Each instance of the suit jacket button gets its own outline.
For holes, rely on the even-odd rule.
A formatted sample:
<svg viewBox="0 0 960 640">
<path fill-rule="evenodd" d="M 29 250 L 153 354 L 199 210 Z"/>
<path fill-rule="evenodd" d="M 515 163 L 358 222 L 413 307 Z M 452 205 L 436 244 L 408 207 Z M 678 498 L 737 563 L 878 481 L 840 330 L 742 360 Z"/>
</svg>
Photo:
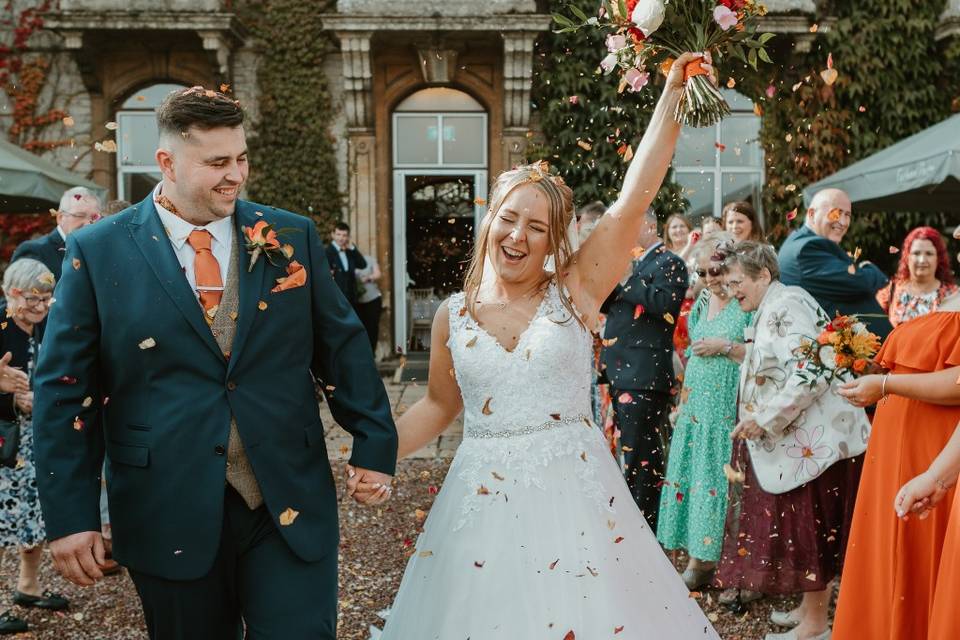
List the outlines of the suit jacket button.
<svg viewBox="0 0 960 640">
<path fill-rule="evenodd" d="M 232 380 L 227 382 L 227 389 L 231 391 L 233 391 L 237 388 L 237 384 L 233 381 Z"/>
<path fill-rule="evenodd" d="M 226 451 L 224 446 L 219 444 L 215 446 L 214 450 L 216 454 L 216 455 L 220 456 L 224 455 Z"/>
</svg>

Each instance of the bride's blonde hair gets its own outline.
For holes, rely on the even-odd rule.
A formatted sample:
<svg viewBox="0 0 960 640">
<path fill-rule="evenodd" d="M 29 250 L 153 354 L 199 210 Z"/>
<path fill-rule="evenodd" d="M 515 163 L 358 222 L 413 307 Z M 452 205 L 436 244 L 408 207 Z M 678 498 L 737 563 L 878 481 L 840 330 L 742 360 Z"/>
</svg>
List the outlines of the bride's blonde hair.
<svg viewBox="0 0 960 640">
<path fill-rule="evenodd" d="M 481 223 L 464 281 L 468 309 L 473 315 L 475 302 L 483 277 L 491 224 L 506 199 L 514 189 L 529 184 L 546 196 L 548 204 L 548 225 L 549 255 L 554 258 L 555 270 L 551 276 L 545 278 L 543 282 L 555 281 L 564 305 L 573 317 L 580 320 L 565 292 L 566 271 L 574 252 L 567 230 L 574 216 L 573 193 L 560 176 L 550 173 L 549 163 L 541 160 L 528 165 L 522 165 L 499 174 L 492 187 L 488 210 Z"/>
</svg>

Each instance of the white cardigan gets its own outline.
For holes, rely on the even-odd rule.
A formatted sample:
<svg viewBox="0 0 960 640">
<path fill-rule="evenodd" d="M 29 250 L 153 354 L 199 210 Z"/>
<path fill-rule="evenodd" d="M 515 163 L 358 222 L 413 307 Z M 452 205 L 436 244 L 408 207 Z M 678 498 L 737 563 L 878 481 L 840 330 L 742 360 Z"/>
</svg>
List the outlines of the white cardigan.
<svg viewBox="0 0 960 640">
<path fill-rule="evenodd" d="M 778 494 L 784 493 L 814 479 L 839 460 L 859 455 L 865 451 L 871 426 L 864 410 L 851 405 L 836 393 L 834 386 L 821 379 L 812 386 L 798 375 L 798 360 L 793 351 L 804 337 L 815 340 L 821 329 L 816 323 L 823 312 L 816 301 L 803 289 L 773 281 L 754 316 L 751 326 L 745 329 L 746 353 L 741 370 L 739 401 L 739 420 L 753 418 L 765 432 L 761 438 L 747 442 L 754 471 L 764 492 Z"/>
</svg>

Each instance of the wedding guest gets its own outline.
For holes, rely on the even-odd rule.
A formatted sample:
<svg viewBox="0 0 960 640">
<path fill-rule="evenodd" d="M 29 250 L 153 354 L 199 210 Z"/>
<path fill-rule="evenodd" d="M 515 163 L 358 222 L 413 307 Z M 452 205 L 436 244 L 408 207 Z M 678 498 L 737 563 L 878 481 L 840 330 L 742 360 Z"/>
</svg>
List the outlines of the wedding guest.
<svg viewBox="0 0 960 640">
<path fill-rule="evenodd" d="M 919 227 L 912 230 L 904 240 L 897 271 L 888 286 L 879 290 L 876 297 L 881 308 L 888 315 L 891 325 L 895 327 L 904 322 L 936 310 L 945 298 L 958 290 L 950 263 L 950 257 L 940 232 L 931 227 Z"/>
<path fill-rule="evenodd" d="M 683 214 L 673 214 L 668 217 L 663 226 L 664 232 L 664 244 L 667 249 L 680 257 L 686 262 L 691 256 L 693 247 L 696 241 L 690 242 L 692 236 L 696 239 L 699 234 L 694 236 L 694 226 Z"/>
<path fill-rule="evenodd" d="M 723 467 L 730 459 L 732 450 L 730 435 L 736 423 L 736 403 L 740 374 L 739 364 L 745 353 L 743 333 L 751 318 L 729 294 L 724 284 L 722 247 L 732 245 L 732 237 L 723 231 L 706 236 L 697 244 L 694 254 L 698 276 L 706 285 L 690 313 L 689 322 L 692 344 L 680 394 L 680 404 L 671 442 L 668 464 L 661 499 L 657 536 L 666 549 L 685 549 L 690 557 L 682 578 L 689 589 L 694 590 L 710 583 L 721 550 L 727 506 L 727 481 Z"/>
<path fill-rule="evenodd" d="M 337 222 L 331 237 L 331 243 L 327 245 L 326 252 L 332 275 L 335 282 L 350 304 L 356 308 L 358 298 L 357 293 L 357 281 L 355 275 L 356 269 L 362 269 L 367 266 L 363 256 L 350 240 L 350 226 L 343 222 Z"/>
<path fill-rule="evenodd" d="M 755 208 L 747 201 L 735 201 L 725 205 L 722 212 L 721 223 L 724 229 L 732 235 L 735 241 L 751 240 L 760 241 L 762 237 L 762 229 Z"/>
<path fill-rule="evenodd" d="M 852 513 L 862 459 L 857 457 L 865 448 L 870 425 L 864 411 L 844 402 L 822 375 L 810 380 L 797 365 L 794 350 L 805 336 L 818 336 L 821 311 L 813 298 L 801 288 L 780 284 L 777 258 L 772 246 L 746 240 L 734 246 L 726 261 L 726 284 L 744 311 L 756 312 L 745 334 L 750 343 L 741 372 L 738 423 L 732 434 L 737 440 L 734 463 L 742 466 L 743 484 L 737 534 L 726 536 L 716 583 L 722 586 L 753 590 L 768 594 L 804 594 L 800 606 L 789 612 L 772 612 L 771 622 L 796 628 L 784 634 L 767 634 L 766 640 L 827 640 L 830 636 L 828 617 L 831 581 L 840 574 L 849 522 Z"/>
<path fill-rule="evenodd" d="M 929 462 L 946 446 L 960 418 L 960 387 L 956 384 L 960 368 L 960 295 L 947 299 L 937 311 L 904 323 L 891 333 L 874 361 L 889 373 L 865 376 L 843 385 L 839 392 L 857 406 L 877 405 L 853 521 L 845 569 L 838 600 L 833 636 L 835 640 L 928 638 L 928 623 L 949 522 L 954 516 L 954 488 L 947 491 L 942 503 L 921 526 L 896 519 L 891 512 L 899 487 L 925 470 Z"/>
<path fill-rule="evenodd" d="M 13 603 L 20 606 L 56 611 L 68 609 L 69 601 L 60 595 L 44 590 L 39 580 L 39 567 L 43 557 L 43 546 L 46 538 L 44 522 L 37 493 L 36 474 L 33 458 L 33 434 L 31 417 L 33 405 L 33 390 L 0 394 L 0 419 L 20 423 L 16 467 L 0 467 L 0 543 L 4 548 L 17 547 L 19 552 L 19 574 L 14 588 Z M 22 258 L 10 264 L 3 275 L 3 291 L 7 303 L 8 319 L 0 325 L 0 352 L 11 352 L 10 364 L 31 375 L 42 338 L 42 327 L 52 299 L 54 280 L 51 271 L 36 259 Z M 0 634 L 27 632 L 28 624 L 8 611 L 0 616 Z"/>
<path fill-rule="evenodd" d="M 718 231 L 723 231 L 724 227 L 720 218 L 713 217 L 712 215 L 706 215 L 701 219 L 700 226 L 702 234 L 704 235 Z"/>
<path fill-rule="evenodd" d="M 366 266 L 355 271 L 357 281 L 356 285 L 358 293 L 355 309 L 368 335 L 373 353 L 376 353 L 382 309 L 382 294 L 378 286 L 378 282 L 382 277 L 382 273 L 374 256 L 362 254 Z"/>
<path fill-rule="evenodd" d="M 594 201 L 582 207 L 577 214 L 577 218 L 578 241 L 581 246 L 593 230 L 606 211 L 607 207 L 602 201 Z"/>
<path fill-rule="evenodd" d="M 840 189 L 823 189 L 815 195 L 807 212 L 804 226 L 792 232 L 780 248 L 779 258 L 783 284 L 802 287 L 816 300 L 831 319 L 838 313 L 842 315 L 856 314 L 863 316 L 863 320 L 872 332 L 884 340 L 892 328 L 876 300 L 876 293 L 888 283 L 887 278 L 876 266 L 866 261 L 858 263 L 839 246 L 849 227 L 852 215 L 852 205 L 848 195 Z"/>
<path fill-rule="evenodd" d="M 102 216 L 107 217 L 119 213 L 125 209 L 132 206 L 131 202 L 124 200 L 111 200 L 106 203 Z"/>
<path fill-rule="evenodd" d="M 66 237 L 78 229 L 97 221 L 102 215 L 102 206 L 99 197 L 87 188 L 78 186 L 67 190 L 62 196 L 56 215 L 57 227 L 46 236 L 25 241 L 18 246 L 11 257 L 11 263 L 21 258 L 32 258 L 41 261 L 59 282 L 62 271 L 62 263 L 65 251 Z"/>
<path fill-rule="evenodd" d="M 621 433 L 625 477 L 633 497 L 652 529 L 656 531 L 664 464 L 663 434 L 672 401 L 671 390 L 675 383 L 672 336 L 687 285 L 687 270 L 682 260 L 667 250 L 657 234 L 656 212 L 651 208 L 646 214 L 637 243 L 643 254 L 634 260 L 628 273 L 603 304 L 601 310 L 607 317 L 601 361 L 602 371 L 610 384 L 615 424 Z"/>
</svg>

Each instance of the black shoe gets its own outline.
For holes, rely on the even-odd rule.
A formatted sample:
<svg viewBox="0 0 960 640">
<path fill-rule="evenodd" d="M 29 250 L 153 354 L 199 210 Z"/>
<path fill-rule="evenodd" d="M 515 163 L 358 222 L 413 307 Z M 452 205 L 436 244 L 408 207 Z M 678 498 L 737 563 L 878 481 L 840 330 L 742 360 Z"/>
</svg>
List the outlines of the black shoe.
<svg viewBox="0 0 960 640">
<path fill-rule="evenodd" d="M 28 624 L 21 619 L 14 616 L 9 611 L 0 615 L 0 635 L 7 634 L 21 633 L 29 630 Z"/>
<path fill-rule="evenodd" d="M 69 605 L 69 601 L 61 595 L 48 591 L 44 591 L 42 596 L 33 596 L 19 591 L 15 591 L 13 602 L 14 604 L 26 607 L 32 607 L 55 611 L 60 611 L 68 609 Z"/>
</svg>

